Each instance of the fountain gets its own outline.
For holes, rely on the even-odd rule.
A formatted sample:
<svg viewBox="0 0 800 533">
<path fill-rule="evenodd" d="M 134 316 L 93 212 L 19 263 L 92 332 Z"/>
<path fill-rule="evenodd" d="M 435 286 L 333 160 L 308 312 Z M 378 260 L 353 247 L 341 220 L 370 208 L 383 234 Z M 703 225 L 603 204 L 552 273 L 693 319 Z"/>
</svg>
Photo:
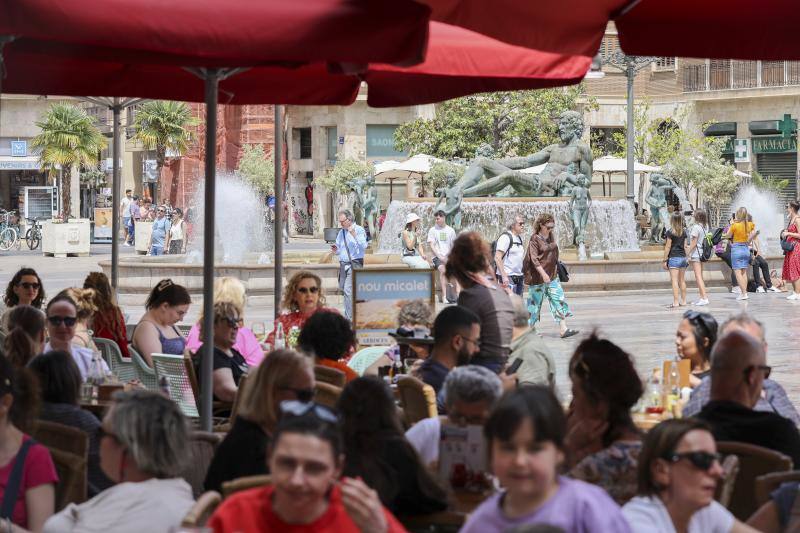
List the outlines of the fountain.
<svg viewBox="0 0 800 533">
<path fill-rule="evenodd" d="M 731 204 L 731 212 L 735 213 L 738 208 L 744 206 L 752 216 L 756 229 L 760 231 L 759 240 L 762 247 L 763 256 L 782 256 L 782 251 L 780 245 L 780 233 L 787 226 L 781 207 L 781 202 L 774 192 L 761 190 L 751 185 L 746 185 L 739 190 Z"/>
</svg>

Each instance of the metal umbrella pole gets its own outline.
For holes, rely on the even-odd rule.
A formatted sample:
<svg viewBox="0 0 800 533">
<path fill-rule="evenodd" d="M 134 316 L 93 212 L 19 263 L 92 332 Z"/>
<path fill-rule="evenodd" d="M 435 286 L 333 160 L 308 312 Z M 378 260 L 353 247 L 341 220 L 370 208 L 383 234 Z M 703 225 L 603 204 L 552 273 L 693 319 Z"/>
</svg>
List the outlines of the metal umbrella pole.
<svg viewBox="0 0 800 533">
<path fill-rule="evenodd" d="M 283 213 L 283 195 L 284 191 L 282 169 L 283 141 L 282 108 L 280 105 L 274 105 L 274 149 L 273 147 L 275 184 L 274 190 L 275 196 L 274 239 L 274 319 L 280 314 L 280 306 L 282 295 L 283 251 L 283 230 L 284 226 Z"/>
</svg>

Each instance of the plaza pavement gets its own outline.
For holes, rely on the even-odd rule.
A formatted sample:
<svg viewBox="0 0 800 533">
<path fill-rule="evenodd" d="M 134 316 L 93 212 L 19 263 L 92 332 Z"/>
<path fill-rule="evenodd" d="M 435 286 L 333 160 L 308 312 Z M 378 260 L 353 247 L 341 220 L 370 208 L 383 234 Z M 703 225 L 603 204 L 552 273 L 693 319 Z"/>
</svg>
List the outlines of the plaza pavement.
<svg viewBox="0 0 800 533">
<path fill-rule="evenodd" d="M 603 335 L 617 343 L 634 356 L 640 374 L 646 376 L 664 360 L 675 356 L 674 334 L 684 309 L 674 310 L 665 309 L 672 299 L 669 291 L 657 291 L 626 293 L 592 293 L 570 294 L 569 285 L 565 284 L 568 302 L 575 316 L 569 320 L 570 327 L 581 330 L 581 335 L 563 340 L 558 337 L 558 328 L 545 305 L 539 329 L 545 342 L 552 349 L 557 365 L 557 383 L 562 394 L 569 395 L 567 364 L 572 352 L 583 336 L 596 328 Z M 710 312 L 720 323 L 731 315 L 746 310 L 765 324 L 768 344 L 768 364 L 773 367 L 773 378 L 783 384 L 792 399 L 800 402 L 799 344 L 800 338 L 800 301 L 787 301 L 784 293 L 751 294 L 748 302 L 738 302 L 731 293 L 712 291 L 710 295 L 711 305 L 695 309 Z M 98 261 L 110 258 L 110 245 L 93 245 L 91 257 L 54 258 L 42 256 L 41 252 L 24 250 L 0 253 L 0 282 L 4 286 L 18 268 L 28 266 L 35 268 L 42 278 L 47 294 L 51 296 L 66 287 L 80 285 L 88 272 L 99 270 Z M 270 329 L 273 314 L 272 297 L 251 298 L 245 313 L 246 325 L 265 323 Z M 143 312 L 144 295 L 125 295 L 120 302 L 131 323 L 137 321 Z M 318 249 L 322 243 L 304 241 L 287 244 L 287 249 Z M 197 319 L 201 306 L 191 305 L 187 318 L 189 324 Z M 119 247 L 122 255 L 133 254 L 132 247 Z M 689 300 L 697 299 L 697 292 L 690 287 Z"/>
</svg>

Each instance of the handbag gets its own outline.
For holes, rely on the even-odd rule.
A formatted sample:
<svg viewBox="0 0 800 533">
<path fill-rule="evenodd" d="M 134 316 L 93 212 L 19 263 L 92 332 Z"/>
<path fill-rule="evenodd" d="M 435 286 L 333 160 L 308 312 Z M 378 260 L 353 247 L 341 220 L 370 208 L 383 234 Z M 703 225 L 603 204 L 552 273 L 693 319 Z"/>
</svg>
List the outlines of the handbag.
<svg viewBox="0 0 800 533">
<path fill-rule="evenodd" d="M 569 282 L 569 273 L 564 263 L 560 261 L 557 261 L 557 274 L 560 282 L 564 283 Z"/>
<path fill-rule="evenodd" d="M 788 240 L 788 238 L 782 235 L 780 239 L 780 243 L 784 256 L 795 249 L 795 243 Z M 786 230 L 788 232 L 788 225 Z M 791 220 L 789 224 L 791 226 Z"/>
</svg>

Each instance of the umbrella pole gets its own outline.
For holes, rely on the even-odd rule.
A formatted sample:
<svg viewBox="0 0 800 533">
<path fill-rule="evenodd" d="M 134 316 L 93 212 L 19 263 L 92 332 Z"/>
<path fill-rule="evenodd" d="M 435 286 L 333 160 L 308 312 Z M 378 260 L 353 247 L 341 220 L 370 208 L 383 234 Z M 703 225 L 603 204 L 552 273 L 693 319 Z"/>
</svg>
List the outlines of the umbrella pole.
<svg viewBox="0 0 800 533">
<path fill-rule="evenodd" d="M 275 196 L 274 241 L 274 319 L 280 314 L 282 293 L 283 247 L 283 230 L 284 226 L 283 213 L 283 179 L 282 171 L 283 137 L 282 112 L 281 106 L 276 104 L 274 108 L 274 145 L 273 152 L 274 156 Z"/>
<path fill-rule="evenodd" d="M 120 215 L 119 211 L 121 182 L 120 181 L 120 170 L 119 166 L 120 150 L 119 134 L 121 107 L 119 100 L 116 96 L 113 100 L 112 110 L 113 114 L 113 138 L 112 155 L 113 159 L 112 168 L 112 238 L 111 261 L 111 282 L 112 288 L 116 291 L 118 284 L 119 252 L 119 247 L 118 238 L 120 230 Z"/>
<path fill-rule="evenodd" d="M 220 76 L 218 69 L 207 69 L 204 78 L 206 114 L 204 219 L 203 290 L 203 343 L 201 349 L 200 389 L 201 393 L 200 411 L 201 415 L 201 430 L 212 431 L 213 389 L 213 354 L 214 312 L 213 308 L 214 256 L 215 204 L 217 107 Z"/>
</svg>

